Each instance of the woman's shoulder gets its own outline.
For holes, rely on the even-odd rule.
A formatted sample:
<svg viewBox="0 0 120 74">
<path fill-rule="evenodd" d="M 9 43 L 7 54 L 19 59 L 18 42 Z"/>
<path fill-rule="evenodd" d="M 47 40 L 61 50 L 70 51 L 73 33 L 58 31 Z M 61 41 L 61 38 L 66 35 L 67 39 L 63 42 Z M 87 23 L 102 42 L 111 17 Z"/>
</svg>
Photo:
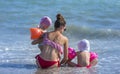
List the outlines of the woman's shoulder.
<svg viewBox="0 0 120 74">
<path fill-rule="evenodd" d="M 66 36 L 62 35 L 61 38 L 65 43 L 68 42 L 68 38 Z"/>
<path fill-rule="evenodd" d="M 69 41 L 67 40 L 69 39 L 65 36 L 63 36 L 65 40 Z"/>
</svg>

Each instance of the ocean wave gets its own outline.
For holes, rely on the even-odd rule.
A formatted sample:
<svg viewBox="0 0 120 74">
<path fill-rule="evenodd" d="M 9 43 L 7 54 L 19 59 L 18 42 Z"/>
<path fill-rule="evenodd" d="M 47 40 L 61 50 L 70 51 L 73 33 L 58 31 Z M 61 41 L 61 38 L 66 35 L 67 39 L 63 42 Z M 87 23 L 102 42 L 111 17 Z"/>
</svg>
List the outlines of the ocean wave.
<svg viewBox="0 0 120 74">
<path fill-rule="evenodd" d="M 82 37 L 87 38 L 99 38 L 97 39 L 102 38 L 120 38 L 120 30 L 110 29 L 104 29 L 92 28 L 85 26 L 77 26 L 73 25 L 75 26 L 72 25 L 70 26 L 68 26 L 67 29 L 68 29 L 66 33 L 68 36 L 72 36 L 78 38 L 84 38 Z"/>
<path fill-rule="evenodd" d="M 68 37 L 72 37 L 70 36 L 77 38 L 84 38 L 82 37 L 87 38 L 99 38 L 97 39 L 102 38 L 120 38 L 120 30 L 118 29 L 116 29 L 112 28 L 114 29 L 110 28 L 99 28 L 91 27 L 83 25 L 82 26 L 74 25 L 68 25 L 67 27 L 67 31 L 65 33 Z M 29 31 L 30 27 L 26 26 L 28 27 L 14 27 L 16 28 L 11 27 L 7 27 L 7 30 L 3 32 L 5 33 L 6 31 L 6 34 L 11 34 L 15 35 L 13 34 L 18 35 L 30 35 L 30 29 Z M 53 26 L 49 28 L 48 31 L 54 30 L 53 27 Z"/>
</svg>

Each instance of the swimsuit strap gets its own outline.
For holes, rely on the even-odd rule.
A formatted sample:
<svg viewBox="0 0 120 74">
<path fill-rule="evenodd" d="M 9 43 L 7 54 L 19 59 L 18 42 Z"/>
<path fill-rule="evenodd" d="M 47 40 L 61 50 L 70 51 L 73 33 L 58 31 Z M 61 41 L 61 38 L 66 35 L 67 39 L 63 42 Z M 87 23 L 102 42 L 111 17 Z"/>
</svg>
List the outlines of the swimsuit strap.
<svg viewBox="0 0 120 74">
<path fill-rule="evenodd" d="M 48 33 L 44 34 L 43 38 L 44 36 L 43 43 L 44 44 L 49 45 L 54 48 L 58 50 L 61 54 L 63 53 L 62 46 L 59 44 L 55 42 L 50 40 L 49 38 L 48 40 L 48 34 L 46 34 Z"/>
</svg>

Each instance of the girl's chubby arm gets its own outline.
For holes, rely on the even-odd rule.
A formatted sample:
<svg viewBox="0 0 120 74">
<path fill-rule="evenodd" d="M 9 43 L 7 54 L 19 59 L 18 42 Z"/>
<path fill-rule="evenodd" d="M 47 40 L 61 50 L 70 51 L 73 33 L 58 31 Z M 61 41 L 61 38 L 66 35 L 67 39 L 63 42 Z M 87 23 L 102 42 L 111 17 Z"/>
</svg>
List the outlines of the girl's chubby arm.
<svg viewBox="0 0 120 74">
<path fill-rule="evenodd" d="M 43 39 L 43 37 L 41 37 L 37 39 L 32 41 L 31 44 L 34 45 L 41 43 Z"/>
</svg>

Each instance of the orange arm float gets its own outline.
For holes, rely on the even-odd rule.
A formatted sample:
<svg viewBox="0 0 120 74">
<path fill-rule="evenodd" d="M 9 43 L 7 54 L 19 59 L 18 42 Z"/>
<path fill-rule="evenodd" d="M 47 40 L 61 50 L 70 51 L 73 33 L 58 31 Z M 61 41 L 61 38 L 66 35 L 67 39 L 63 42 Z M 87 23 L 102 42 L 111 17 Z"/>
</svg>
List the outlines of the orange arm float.
<svg viewBox="0 0 120 74">
<path fill-rule="evenodd" d="M 31 38 L 32 40 L 40 38 L 43 34 L 43 30 L 39 28 L 30 28 Z"/>
</svg>

